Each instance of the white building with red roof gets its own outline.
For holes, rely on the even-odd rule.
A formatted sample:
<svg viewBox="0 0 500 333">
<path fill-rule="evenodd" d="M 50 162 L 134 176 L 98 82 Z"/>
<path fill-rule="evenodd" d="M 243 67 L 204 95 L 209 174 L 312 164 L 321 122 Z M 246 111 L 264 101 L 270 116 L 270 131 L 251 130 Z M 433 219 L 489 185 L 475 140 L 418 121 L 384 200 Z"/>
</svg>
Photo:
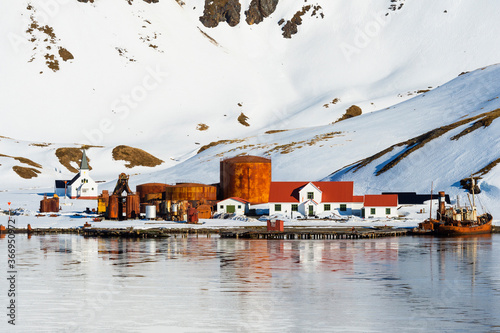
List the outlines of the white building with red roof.
<svg viewBox="0 0 500 333">
<path fill-rule="evenodd" d="M 320 181 L 318 182 L 271 182 L 270 190 L 269 209 L 269 215 L 281 214 L 287 217 L 294 218 L 300 216 L 313 216 L 334 214 L 347 215 L 354 215 L 366 217 L 397 217 L 398 195 L 369 195 L 361 196 L 353 195 L 354 182 L 340 182 Z"/>
<path fill-rule="evenodd" d="M 298 214 L 294 215 L 295 212 L 305 216 L 315 216 L 320 214 L 337 213 L 344 215 L 352 215 L 356 211 L 361 212 L 361 208 L 359 204 L 359 196 L 354 199 L 353 192 L 353 182 L 326 182 L 271 182 L 269 205 L 269 215 L 282 214 L 292 218 L 298 216 Z"/>
<path fill-rule="evenodd" d="M 398 194 L 386 194 L 382 195 L 364 195 L 364 206 L 362 212 L 362 217 L 372 218 L 375 217 L 383 218 L 386 217 L 397 217 L 398 215 L 397 211 L 398 205 Z"/>
<path fill-rule="evenodd" d="M 217 203 L 217 213 L 234 213 L 237 215 L 244 215 L 248 213 L 249 209 L 250 202 L 244 199 L 237 197 L 232 197 L 225 199 Z"/>
</svg>

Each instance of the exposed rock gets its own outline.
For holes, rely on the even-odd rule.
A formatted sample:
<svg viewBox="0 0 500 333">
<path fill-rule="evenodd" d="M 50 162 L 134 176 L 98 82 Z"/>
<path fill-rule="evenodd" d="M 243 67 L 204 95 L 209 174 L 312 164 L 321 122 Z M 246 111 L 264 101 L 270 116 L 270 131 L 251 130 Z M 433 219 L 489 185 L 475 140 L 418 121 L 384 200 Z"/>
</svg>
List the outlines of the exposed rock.
<svg viewBox="0 0 500 333">
<path fill-rule="evenodd" d="M 60 163 L 67 168 L 70 172 L 74 173 L 78 173 L 78 169 L 71 165 L 72 162 L 75 165 L 80 166 L 81 162 L 82 155 L 82 151 L 80 148 L 68 147 L 61 147 L 56 150 L 55 154 L 58 158 Z M 90 162 L 90 158 L 87 157 L 88 162 Z M 91 171 L 92 169 L 89 163 L 89 168 Z"/>
<path fill-rule="evenodd" d="M 63 61 L 68 61 L 66 60 L 74 59 L 74 56 L 66 49 L 62 47 L 59 47 L 59 54 Z"/>
<path fill-rule="evenodd" d="M 322 11 L 322 7 L 318 5 L 307 5 L 303 6 L 301 10 L 296 12 L 292 19 L 288 20 L 282 28 L 284 38 L 290 38 L 298 32 L 298 25 L 302 25 L 302 16 L 312 9 L 313 10 L 311 16 L 315 17 L 319 17 L 323 18 L 324 16 Z M 282 19 L 280 22 L 284 22 Z"/>
<path fill-rule="evenodd" d="M 245 13 L 246 17 L 246 21 L 249 25 L 261 23 L 263 19 L 271 15 L 275 10 L 279 0 L 252 0 L 250 4 L 249 8 Z"/>
<path fill-rule="evenodd" d="M 471 178 L 466 178 L 459 181 L 462 188 L 466 190 L 470 193 L 472 194 L 473 193 L 472 184 Z M 474 179 L 474 193 L 477 194 L 481 192 L 481 190 L 478 184 L 478 181 L 482 178 L 478 177 L 473 177 Z"/>
<path fill-rule="evenodd" d="M 138 166 L 154 167 L 163 163 L 163 160 L 159 159 L 145 151 L 141 149 L 122 145 L 113 148 L 112 155 L 114 160 L 122 160 L 126 162 L 125 167 L 132 168 Z"/>
<path fill-rule="evenodd" d="M 28 179 L 34 178 L 38 176 L 41 172 L 39 170 L 32 168 L 17 166 L 13 166 L 12 168 L 14 172 L 16 172 L 21 178 Z"/>
<path fill-rule="evenodd" d="M 233 27 L 237 25 L 240 21 L 240 17 L 241 5 L 238 0 L 205 0 L 205 6 L 203 16 L 200 17 L 200 22 L 206 27 L 212 28 L 218 26 L 219 22 L 227 22 L 229 26 Z"/>
<path fill-rule="evenodd" d="M 359 107 L 355 105 L 353 105 L 347 109 L 345 114 L 339 119 L 338 118 L 337 122 L 354 117 L 358 116 L 362 114 L 362 109 Z"/>
<path fill-rule="evenodd" d="M 241 113 L 238 118 L 239 119 L 237 119 L 239 123 L 243 125 L 248 127 L 249 126 L 251 125 L 246 121 L 249 119 L 242 111 Z"/>
</svg>

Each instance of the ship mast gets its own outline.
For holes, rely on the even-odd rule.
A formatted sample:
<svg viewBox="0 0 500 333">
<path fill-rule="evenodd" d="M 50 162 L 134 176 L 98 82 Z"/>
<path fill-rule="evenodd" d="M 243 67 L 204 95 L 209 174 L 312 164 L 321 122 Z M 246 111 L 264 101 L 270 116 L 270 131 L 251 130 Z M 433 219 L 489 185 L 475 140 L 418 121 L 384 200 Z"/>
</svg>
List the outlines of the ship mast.
<svg viewBox="0 0 500 333">
<path fill-rule="evenodd" d="M 432 207 L 433 191 L 433 182 L 431 182 L 431 190 L 430 205 L 429 220 L 432 220 Z"/>
<path fill-rule="evenodd" d="M 475 209 L 476 205 L 475 207 L 475 180 L 472 176 L 471 174 L 471 178 L 472 194 L 472 205 L 473 207 L 471 208 Z"/>
</svg>

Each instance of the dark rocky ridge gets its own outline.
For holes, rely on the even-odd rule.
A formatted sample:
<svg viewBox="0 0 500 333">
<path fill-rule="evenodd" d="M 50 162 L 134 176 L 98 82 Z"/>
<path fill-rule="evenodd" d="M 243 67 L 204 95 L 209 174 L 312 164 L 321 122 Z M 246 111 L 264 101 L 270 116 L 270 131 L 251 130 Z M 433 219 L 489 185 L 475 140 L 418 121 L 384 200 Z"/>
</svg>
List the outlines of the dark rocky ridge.
<svg viewBox="0 0 500 333">
<path fill-rule="evenodd" d="M 241 5 L 238 0 L 205 0 L 205 6 L 203 16 L 200 17 L 200 22 L 206 27 L 212 28 L 217 26 L 221 22 L 227 22 L 229 26 L 233 27 L 240 23 L 240 17 Z"/>
<path fill-rule="evenodd" d="M 246 21 L 249 25 L 261 23 L 263 19 L 271 15 L 275 10 L 279 0 L 252 0 L 250 4 L 249 8 L 245 13 L 246 17 Z"/>
</svg>

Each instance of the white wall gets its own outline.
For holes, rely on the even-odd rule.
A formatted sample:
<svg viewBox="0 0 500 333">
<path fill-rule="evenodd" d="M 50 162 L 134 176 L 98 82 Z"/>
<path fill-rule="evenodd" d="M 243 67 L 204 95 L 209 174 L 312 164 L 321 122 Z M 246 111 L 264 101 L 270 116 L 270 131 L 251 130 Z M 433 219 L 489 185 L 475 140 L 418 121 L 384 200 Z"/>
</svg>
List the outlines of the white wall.
<svg viewBox="0 0 500 333">
<path fill-rule="evenodd" d="M 379 218 L 392 217 L 396 217 L 398 216 L 397 207 L 398 206 L 394 207 L 364 207 L 364 217 L 367 218 Z M 386 214 L 386 208 L 390 208 L 391 212 L 390 214 Z M 371 209 L 375 209 L 375 214 L 371 214 Z"/>
<path fill-rule="evenodd" d="M 228 198 L 217 203 L 217 213 L 226 213 L 227 211 L 227 206 L 235 206 L 235 214 L 240 215 L 244 215 L 248 213 L 248 211 L 249 205 L 233 199 Z"/>
</svg>

